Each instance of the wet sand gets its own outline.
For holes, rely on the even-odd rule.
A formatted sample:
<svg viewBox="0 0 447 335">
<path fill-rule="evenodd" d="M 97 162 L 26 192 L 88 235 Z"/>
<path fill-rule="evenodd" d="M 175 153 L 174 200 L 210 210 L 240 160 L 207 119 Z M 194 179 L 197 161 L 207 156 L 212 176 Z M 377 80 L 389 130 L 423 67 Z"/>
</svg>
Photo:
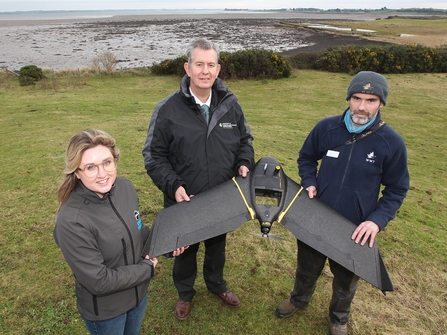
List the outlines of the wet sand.
<svg viewBox="0 0 447 335">
<path fill-rule="evenodd" d="M 252 48 L 263 48 L 290 55 L 304 51 L 324 50 L 326 47 L 349 44 L 363 44 L 372 42 L 356 37 L 336 35 L 308 29 L 278 25 L 282 22 L 298 23 L 315 20 L 372 20 L 380 16 L 365 14 L 335 14 L 272 12 L 249 13 L 241 12 L 224 12 L 219 14 L 169 15 L 147 15 L 115 16 L 111 18 L 50 20 L 0 20 L 0 67 L 6 67 L 11 70 L 18 70 L 23 66 L 32 64 L 45 69 L 59 70 L 92 67 L 93 59 L 105 51 L 110 51 L 119 60 L 117 68 L 125 69 L 150 66 L 165 59 L 171 59 L 183 55 L 189 43 L 199 37 L 205 37 L 216 43 L 222 51 L 233 51 Z"/>
</svg>

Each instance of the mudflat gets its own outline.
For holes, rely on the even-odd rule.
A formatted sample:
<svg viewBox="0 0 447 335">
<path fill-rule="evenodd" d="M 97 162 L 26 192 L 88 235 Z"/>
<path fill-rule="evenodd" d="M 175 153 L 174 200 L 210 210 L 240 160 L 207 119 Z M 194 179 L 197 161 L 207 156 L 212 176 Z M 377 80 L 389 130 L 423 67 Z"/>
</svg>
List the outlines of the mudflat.
<svg viewBox="0 0 447 335">
<path fill-rule="evenodd" d="M 23 66 L 32 64 L 42 68 L 58 70 L 91 67 L 94 59 L 100 54 L 106 51 L 111 51 L 118 60 L 118 68 L 125 69 L 150 66 L 165 59 L 178 57 L 184 54 L 189 43 L 200 37 L 208 38 L 217 44 L 222 51 L 233 51 L 252 48 L 262 48 L 283 53 L 288 56 L 298 52 L 319 51 L 331 46 L 380 43 L 371 41 L 354 36 L 332 34 L 296 26 L 286 26 L 280 23 L 299 23 L 315 20 L 372 20 L 386 16 L 360 13 L 356 14 L 300 13 L 277 11 L 279 12 L 224 12 L 217 14 L 147 15 L 116 16 L 107 18 L 47 20 L 0 20 L 0 67 L 6 67 L 12 70 L 18 70 Z"/>
</svg>

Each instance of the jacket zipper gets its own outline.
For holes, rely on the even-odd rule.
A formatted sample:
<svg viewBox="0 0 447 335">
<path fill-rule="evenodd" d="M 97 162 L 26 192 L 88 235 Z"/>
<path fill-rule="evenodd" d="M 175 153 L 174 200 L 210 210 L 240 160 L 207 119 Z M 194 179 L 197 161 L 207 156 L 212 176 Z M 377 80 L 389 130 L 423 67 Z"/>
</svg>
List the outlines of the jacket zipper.
<svg viewBox="0 0 447 335">
<path fill-rule="evenodd" d="M 94 312 L 96 316 L 100 316 L 99 315 L 97 300 L 97 296 L 95 295 L 93 295 L 93 300 Z"/>
<path fill-rule="evenodd" d="M 118 217 L 122 223 L 126 230 L 128 234 L 131 243 L 133 262 L 134 265 L 135 263 L 135 254 L 134 245 L 131 233 L 129 229 L 129 228 L 125 222 L 125 221 L 117 210 L 112 201 L 110 195 L 109 196 L 109 201 L 111 206 L 115 213 Z"/>
<path fill-rule="evenodd" d="M 122 242 L 123 250 L 123 254 L 125 265 L 128 265 L 127 252 L 126 242 L 124 238 L 124 236 L 121 240 Z"/>
<path fill-rule="evenodd" d="M 343 176 L 340 186 L 340 189 L 342 189 L 344 182 L 346 178 L 347 172 L 350 162 L 352 155 L 353 149 L 356 142 L 356 139 L 354 135 L 351 139 L 345 142 L 345 145 L 352 145 L 349 155 L 348 159 Z M 338 207 L 338 203 L 340 198 L 341 192 L 338 192 L 337 200 L 336 200 L 334 208 L 336 208 Z"/>
<path fill-rule="evenodd" d="M 117 215 L 120 220 L 125 228 L 128 234 L 131 244 L 131 248 L 132 252 L 133 262 L 132 264 L 136 264 L 135 257 L 135 249 L 134 244 L 130 230 L 125 221 L 116 208 L 113 203 L 110 194 L 109 195 L 109 202 L 116 215 Z M 123 249 L 125 265 L 128 265 L 128 261 L 126 251 L 126 243 L 124 239 L 122 237 Z M 134 288 L 136 300 L 136 305 L 134 306 L 138 306 L 139 300 L 139 296 L 137 286 L 134 287 Z"/>
</svg>

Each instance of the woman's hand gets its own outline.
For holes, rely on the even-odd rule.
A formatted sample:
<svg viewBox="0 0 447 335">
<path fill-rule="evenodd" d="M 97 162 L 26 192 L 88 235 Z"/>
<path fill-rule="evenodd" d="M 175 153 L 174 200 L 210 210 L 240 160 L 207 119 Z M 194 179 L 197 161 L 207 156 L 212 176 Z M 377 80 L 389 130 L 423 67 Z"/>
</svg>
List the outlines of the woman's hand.
<svg viewBox="0 0 447 335">
<path fill-rule="evenodd" d="M 149 258 L 148 254 L 147 256 L 146 254 L 145 259 L 149 260 L 153 263 L 154 269 L 158 263 L 158 259 L 156 258 Z"/>
</svg>

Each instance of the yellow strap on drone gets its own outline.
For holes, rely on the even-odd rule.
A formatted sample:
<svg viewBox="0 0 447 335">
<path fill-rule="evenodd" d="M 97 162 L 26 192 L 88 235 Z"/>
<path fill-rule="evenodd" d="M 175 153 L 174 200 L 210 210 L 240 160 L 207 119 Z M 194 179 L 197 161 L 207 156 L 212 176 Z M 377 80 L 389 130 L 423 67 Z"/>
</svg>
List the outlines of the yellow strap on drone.
<svg viewBox="0 0 447 335">
<path fill-rule="evenodd" d="M 285 210 L 279 214 L 277 222 L 281 223 L 281 221 L 286 214 L 287 212 L 293 204 L 294 202 L 302 191 L 303 189 L 303 187 L 301 187 L 292 200 Z"/>
<path fill-rule="evenodd" d="M 239 191 L 247 209 L 250 215 L 252 220 L 256 219 L 255 218 L 255 214 L 254 210 L 250 207 L 241 189 L 234 176 L 232 179 Z"/>
</svg>

